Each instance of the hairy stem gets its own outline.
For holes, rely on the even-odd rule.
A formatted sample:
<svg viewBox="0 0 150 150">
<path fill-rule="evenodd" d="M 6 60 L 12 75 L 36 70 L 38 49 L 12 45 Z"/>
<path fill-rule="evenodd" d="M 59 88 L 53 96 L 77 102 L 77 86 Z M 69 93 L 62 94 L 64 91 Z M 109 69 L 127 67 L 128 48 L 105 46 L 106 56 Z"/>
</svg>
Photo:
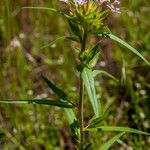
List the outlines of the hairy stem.
<svg viewBox="0 0 150 150">
<path fill-rule="evenodd" d="M 84 142 L 84 135 L 83 131 L 84 127 L 84 121 L 83 110 L 84 110 L 83 106 L 84 92 L 84 85 L 81 74 L 80 75 L 80 86 L 79 101 L 79 117 L 80 131 L 80 143 L 79 150 L 83 150 Z M 85 29 L 84 32 L 81 45 L 81 52 L 84 52 L 86 47 L 87 33 Z"/>
</svg>

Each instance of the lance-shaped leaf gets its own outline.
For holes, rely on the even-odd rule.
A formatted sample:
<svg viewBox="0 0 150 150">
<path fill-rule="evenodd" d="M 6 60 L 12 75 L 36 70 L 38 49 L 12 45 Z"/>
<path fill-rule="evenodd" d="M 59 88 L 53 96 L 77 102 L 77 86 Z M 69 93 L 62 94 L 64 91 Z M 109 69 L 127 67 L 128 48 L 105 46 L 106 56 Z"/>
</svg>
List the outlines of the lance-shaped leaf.
<svg viewBox="0 0 150 150">
<path fill-rule="evenodd" d="M 94 81 L 93 77 L 92 70 L 86 67 L 82 70 L 82 78 L 84 82 L 89 98 L 90 101 L 93 108 L 94 112 L 96 116 L 97 117 L 98 117 L 100 112 L 100 105 L 97 99 L 95 87 Z"/>
<path fill-rule="evenodd" d="M 68 20 L 68 22 L 72 32 L 73 33 L 76 35 L 79 35 L 80 30 L 79 29 L 78 25 L 74 24 L 70 18 L 71 17 L 67 18 Z"/>
<path fill-rule="evenodd" d="M 55 12 L 62 14 L 64 13 L 59 10 L 53 8 L 47 7 L 34 7 L 30 6 L 28 7 L 22 7 L 22 9 L 32 9 L 41 10 L 45 10 Z"/>
<path fill-rule="evenodd" d="M 107 112 L 104 112 L 102 116 L 94 118 L 92 118 L 89 122 L 88 128 L 89 126 L 89 128 L 93 128 L 101 124 L 101 122 L 107 118 L 108 118 L 109 114 L 109 111 L 105 111 Z"/>
<path fill-rule="evenodd" d="M 121 44 L 127 48 L 131 51 L 138 56 L 143 60 L 149 65 L 150 65 L 150 64 L 137 50 L 123 40 L 116 36 L 110 33 L 102 33 L 98 35 L 101 36 L 109 38 Z"/>
<path fill-rule="evenodd" d="M 0 103 L 11 104 L 34 104 L 45 105 L 49 105 L 65 108 L 72 108 L 74 107 L 66 102 L 63 102 L 59 100 L 55 100 L 45 99 L 33 99 L 19 100 L 6 100 L 0 99 Z"/>
<path fill-rule="evenodd" d="M 121 132 L 123 133 L 120 133 L 112 138 L 102 146 L 99 150 L 107 150 L 118 140 L 125 134 L 125 132 Z"/>
<path fill-rule="evenodd" d="M 94 132 L 98 131 L 113 132 L 124 132 L 136 134 L 150 135 L 149 133 L 145 132 L 139 130 L 126 127 L 112 126 L 99 126 L 95 128 L 86 128 L 85 131 L 90 131 Z"/>
<path fill-rule="evenodd" d="M 93 143 L 90 143 L 86 145 L 83 149 L 84 150 L 89 150 L 92 144 Z"/>
<path fill-rule="evenodd" d="M 40 49 L 44 49 L 53 45 L 53 44 L 66 39 L 78 42 L 79 41 L 77 37 L 72 35 L 67 35 L 69 36 L 61 36 L 56 38 L 56 39 L 49 43 L 41 47 Z"/>
<path fill-rule="evenodd" d="M 100 45 L 100 43 L 97 43 L 93 48 L 89 50 L 88 55 L 88 57 L 86 61 L 88 62 L 86 63 L 88 63 L 93 60 L 95 56 L 99 53 L 98 50 L 98 49 Z"/>
<path fill-rule="evenodd" d="M 95 77 L 98 75 L 103 75 L 108 77 L 112 79 L 117 82 L 118 82 L 118 79 L 116 78 L 112 75 L 105 71 L 101 70 L 94 70 L 92 73 L 94 78 Z"/>
<path fill-rule="evenodd" d="M 67 100 L 68 98 L 67 94 L 60 89 L 56 86 L 49 80 L 45 77 L 43 75 L 42 77 L 47 84 L 48 86 L 59 98 L 63 100 Z"/>
<path fill-rule="evenodd" d="M 75 135 L 75 137 L 79 138 L 80 132 L 79 127 L 79 123 L 78 125 L 77 119 L 75 115 L 75 114 L 72 109 L 64 109 L 66 114 L 67 119 L 73 134 Z"/>
</svg>

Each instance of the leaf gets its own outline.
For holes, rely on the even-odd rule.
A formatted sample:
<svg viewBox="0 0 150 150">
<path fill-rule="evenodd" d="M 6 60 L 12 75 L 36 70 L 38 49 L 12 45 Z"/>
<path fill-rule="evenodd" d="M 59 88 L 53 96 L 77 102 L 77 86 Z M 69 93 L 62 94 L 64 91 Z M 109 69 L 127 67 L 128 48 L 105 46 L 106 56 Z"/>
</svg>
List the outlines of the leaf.
<svg viewBox="0 0 150 150">
<path fill-rule="evenodd" d="M 41 47 L 40 49 L 44 49 L 48 47 L 49 47 L 55 43 L 59 42 L 59 41 L 67 39 L 70 40 L 78 42 L 78 40 L 76 36 L 63 36 L 56 38 L 56 39 L 49 43 Z"/>
<path fill-rule="evenodd" d="M 90 101 L 93 108 L 94 112 L 97 118 L 99 116 L 100 110 L 100 105 L 97 99 L 95 87 L 93 76 L 91 69 L 90 69 L 86 67 L 85 67 L 82 72 L 82 78 L 84 82 L 89 98 Z"/>
<path fill-rule="evenodd" d="M 87 150 L 91 147 L 92 143 L 90 143 L 86 145 L 83 149 L 83 150 Z"/>
<path fill-rule="evenodd" d="M 98 53 L 98 49 L 100 45 L 99 41 L 93 48 L 89 50 L 87 62 L 88 63 L 93 60 L 93 59 L 96 55 Z"/>
<path fill-rule="evenodd" d="M 94 70 L 92 73 L 94 78 L 95 77 L 98 75 L 98 74 L 106 76 L 112 79 L 117 82 L 119 82 L 119 80 L 112 75 L 105 71 L 99 70 Z"/>
<path fill-rule="evenodd" d="M 34 7 L 30 6 L 32 7 L 22 7 L 22 9 L 34 9 L 41 10 L 45 10 L 61 13 L 59 14 L 63 14 L 61 11 L 53 8 L 45 7 Z"/>
<path fill-rule="evenodd" d="M 47 84 L 50 89 L 60 98 L 63 100 L 67 100 L 68 98 L 67 94 L 65 93 L 60 89 L 54 85 L 51 81 L 46 78 L 47 77 L 42 76 L 42 77 Z"/>
<path fill-rule="evenodd" d="M 90 66 L 94 67 L 96 64 L 100 56 L 100 52 L 98 52 L 93 58 L 90 62 L 90 64 L 89 62 Z"/>
<path fill-rule="evenodd" d="M 137 50 L 124 41 L 118 37 L 110 33 L 102 33 L 98 35 L 101 36 L 109 38 L 121 44 L 127 48 L 131 51 L 138 56 L 143 60 L 149 65 L 150 65 L 150 64 Z"/>
<path fill-rule="evenodd" d="M 79 29 L 78 25 L 74 24 L 69 17 L 68 19 L 67 17 L 68 21 L 68 22 L 72 32 L 76 35 L 79 35 L 80 30 Z"/>
<path fill-rule="evenodd" d="M 77 119 L 72 109 L 65 109 L 65 111 L 67 118 L 68 122 L 73 133 L 78 139 L 80 134 L 79 126 L 79 122 L 78 124 Z"/>
<path fill-rule="evenodd" d="M 73 108 L 73 106 L 65 102 L 64 102 L 57 100 L 43 99 L 33 99 L 19 100 L 6 100 L 0 99 L 0 103 L 11 104 L 34 104 L 45 105 L 49 105 L 61 107 L 66 108 Z"/>
<path fill-rule="evenodd" d="M 120 139 L 120 137 L 121 137 L 126 133 L 124 132 L 121 133 L 117 135 L 112 138 L 99 149 L 100 150 L 108 150 L 116 141 Z"/>
<path fill-rule="evenodd" d="M 108 111 L 104 112 L 104 114 L 102 116 L 94 118 L 91 119 L 88 127 L 92 128 L 97 126 L 98 125 L 104 120 L 107 118 L 108 118 L 109 114 L 109 111 Z"/>
<path fill-rule="evenodd" d="M 65 39 L 66 37 L 67 36 L 63 36 L 56 38 L 56 39 L 49 43 L 41 47 L 40 49 L 44 49 L 51 46 L 52 44 L 53 46 L 53 44 Z"/>
<path fill-rule="evenodd" d="M 77 120 L 77 119 L 72 109 L 65 109 L 66 115 L 67 115 L 68 123 L 71 124 L 75 121 L 73 120 Z"/>
<path fill-rule="evenodd" d="M 111 132 L 109 131 L 116 132 L 126 132 L 130 133 L 139 134 L 150 135 L 150 134 L 146 132 L 140 131 L 139 130 L 126 127 L 112 126 L 98 126 L 100 127 L 92 128 L 86 128 L 85 131 L 92 131 L 93 132 L 98 131 L 102 131 Z"/>
</svg>

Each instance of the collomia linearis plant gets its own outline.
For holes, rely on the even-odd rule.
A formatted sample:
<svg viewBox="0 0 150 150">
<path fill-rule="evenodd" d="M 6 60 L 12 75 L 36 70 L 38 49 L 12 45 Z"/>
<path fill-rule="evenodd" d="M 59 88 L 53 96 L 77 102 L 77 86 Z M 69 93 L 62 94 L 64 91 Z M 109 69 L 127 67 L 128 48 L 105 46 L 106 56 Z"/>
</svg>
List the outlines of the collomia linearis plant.
<svg viewBox="0 0 150 150">
<path fill-rule="evenodd" d="M 94 67 L 100 55 L 100 50 L 101 42 L 97 42 L 94 46 L 89 46 L 91 36 L 95 36 L 103 38 L 107 38 L 115 41 L 124 46 L 139 57 L 149 65 L 149 63 L 138 51 L 121 39 L 111 33 L 108 29 L 107 25 L 104 24 L 104 18 L 108 16 L 111 13 L 121 13 L 119 8 L 120 2 L 119 0 L 115 0 L 112 2 L 109 0 L 59 0 L 67 6 L 67 12 L 65 13 L 62 11 L 53 8 L 41 7 L 25 7 L 32 9 L 40 9 L 52 11 L 60 14 L 64 16 L 68 22 L 71 30 L 71 35 L 61 37 L 55 40 L 66 39 L 76 42 L 80 47 L 76 52 L 78 55 L 79 64 L 76 67 L 79 73 L 80 83 L 79 93 L 79 97 L 76 101 L 72 101 L 71 97 L 45 77 L 43 76 L 44 81 L 45 81 L 50 89 L 56 94 L 59 99 L 55 100 L 45 99 L 21 100 L 1 100 L 0 103 L 12 103 L 16 104 L 19 103 L 26 104 L 30 104 L 51 105 L 64 108 L 70 126 L 75 140 L 75 149 L 82 150 L 92 149 L 92 143 L 87 143 L 85 136 L 85 132 L 99 132 L 100 135 L 103 132 L 118 132 L 120 133 L 113 137 L 107 142 L 99 148 L 96 149 L 102 150 L 106 150 L 110 148 L 115 142 L 121 138 L 124 134 L 129 133 L 148 135 L 150 135 L 149 133 L 126 127 L 114 126 L 104 126 L 103 121 L 108 117 L 108 111 L 103 111 L 102 104 L 101 100 L 97 98 L 95 86 L 94 79 L 98 74 L 101 74 L 109 77 L 116 82 L 120 81 L 110 74 L 102 70 L 95 70 Z M 84 105 L 86 105 L 84 99 L 84 92 L 86 92 L 89 98 L 89 102 L 91 105 L 93 112 L 93 117 L 89 121 L 88 125 L 85 126 L 84 121 L 84 112 L 86 112 L 86 109 L 84 109 Z"/>
</svg>

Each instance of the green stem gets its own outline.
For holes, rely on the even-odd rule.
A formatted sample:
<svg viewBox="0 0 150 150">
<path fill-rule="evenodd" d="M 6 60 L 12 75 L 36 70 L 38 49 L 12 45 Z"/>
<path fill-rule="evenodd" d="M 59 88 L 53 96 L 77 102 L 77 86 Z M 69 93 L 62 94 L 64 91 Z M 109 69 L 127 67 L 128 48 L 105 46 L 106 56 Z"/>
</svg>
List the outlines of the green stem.
<svg viewBox="0 0 150 150">
<path fill-rule="evenodd" d="M 84 93 L 84 85 L 81 74 L 80 75 L 80 91 L 79 95 L 80 93 L 79 98 L 79 117 L 80 131 L 80 141 L 79 150 L 83 150 L 84 142 L 84 135 L 83 131 L 84 127 L 84 122 L 83 109 L 84 111 L 83 107 L 84 109 L 83 105 Z M 86 45 L 87 36 L 87 32 L 88 31 L 84 30 L 84 34 L 82 39 L 81 48 L 81 53 L 85 51 Z"/>
<path fill-rule="evenodd" d="M 80 91 L 79 106 L 79 116 L 80 130 L 80 148 L 78 149 L 83 150 L 84 139 L 83 132 L 84 127 L 83 112 L 83 105 L 84 91 L 84 86 L 83 81 L 81 75 L 80 76 Z"/>
</svg>

